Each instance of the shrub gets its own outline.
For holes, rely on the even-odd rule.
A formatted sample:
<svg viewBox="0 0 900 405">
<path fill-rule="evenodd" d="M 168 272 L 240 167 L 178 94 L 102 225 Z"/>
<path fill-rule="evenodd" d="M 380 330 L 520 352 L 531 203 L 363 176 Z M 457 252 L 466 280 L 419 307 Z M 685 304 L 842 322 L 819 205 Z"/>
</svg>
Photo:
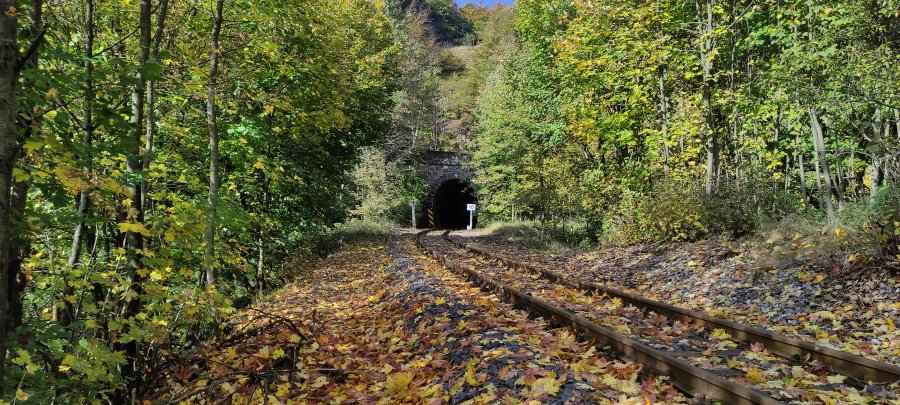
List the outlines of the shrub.
<svg viewBox="0 0 900 405">
<path fill-rule="evenodd" d="M 714 196 L 707 196 L 700 187 L 686 186 L 678 180 L 668 179 L 656 184 L 652 191 L 642 195 L 628 195 L 606 214 L 602 239 L 604 243 L 618 245 L 646 241 L 659 242 L 691 241 L 710 236 L 737 238 L 747 236 L 756 230 L 764 220 L 778 220 L 788 213 L 798 209 L 789 196 L 751 181 L 721 185 Z"/>
<path fill-rule="evenodd" d="M 657 186 L 655 190 L 645 195 L 628 195 L 606 214 L 604 233 L 601 238 L 604 244 L 621 245 L 644 241 L 680 241 L 696 239 L 708 233 L 700 212 L 701 200 L 696 190 L 684 187 L 674 182 L 664 182 Z"/>
</svg>

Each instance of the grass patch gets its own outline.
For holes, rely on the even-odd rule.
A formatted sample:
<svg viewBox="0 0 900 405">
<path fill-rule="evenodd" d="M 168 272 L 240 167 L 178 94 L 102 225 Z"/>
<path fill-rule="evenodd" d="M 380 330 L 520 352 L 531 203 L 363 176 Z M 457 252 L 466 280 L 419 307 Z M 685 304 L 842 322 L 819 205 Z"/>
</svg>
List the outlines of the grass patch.
<svg viewBox="0 0 900 405">
<path fill-rule="evenodd" d="M 574 221 L 568 221 L 551 224 L 542 224 L 537 221 L 500 221 L 489 224 L 485 229 L 489 233 L 491 238 L 496 238 L 517 243 L 533 249 L 538 249 L 556 252 L 569 252 L 577 250 L 586 250 L 594 247 L 595 243 L 587 229 L 586 224 Z"/>
</svg>

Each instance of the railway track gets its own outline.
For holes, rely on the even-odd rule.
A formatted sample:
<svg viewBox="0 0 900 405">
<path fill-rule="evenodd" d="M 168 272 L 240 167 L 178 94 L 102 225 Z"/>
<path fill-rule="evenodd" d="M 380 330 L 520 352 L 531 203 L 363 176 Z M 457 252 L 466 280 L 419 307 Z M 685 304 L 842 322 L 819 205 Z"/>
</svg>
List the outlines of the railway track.
<svg viewBox="0 0 900 405">
<path fill-rule="evenodd" d="M 787 402 L 822 403 L 835 398 L 842 402 L 897 403 L 900 368 L 798 340 L 619 291 L 600 285 L 569 279 L 551 270 L 539 269 L 451 240 L 446 231 L 441 237 L 428 237 L 429 230 L 416 236 L 419 246 L 444 265 L 486 289 L 498 292 L 515 305 L 558 324 L 571 327 L 600 346 L 609 346 L 625 359 L 642 363 L 656 373 L 669 376 L 676 387 L 691 395 L 734 404 L 774 404 Z M 784 383 L 771 384 L 776 379 Z"/>
</svg>

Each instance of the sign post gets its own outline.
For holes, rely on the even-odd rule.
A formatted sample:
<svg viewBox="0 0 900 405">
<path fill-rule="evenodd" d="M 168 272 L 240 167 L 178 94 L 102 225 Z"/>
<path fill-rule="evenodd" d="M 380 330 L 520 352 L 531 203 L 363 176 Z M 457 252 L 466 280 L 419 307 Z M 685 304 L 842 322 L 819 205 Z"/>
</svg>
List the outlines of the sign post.
<svg viewBox="0 0 900 405">
<path fill-rule="evenodd" d="M 474 213 L 477 207 L 476 204 L 467 204 L 467 209 L 469 212 L 470 219 L 469 224 L 467 228 L 468 230 L 472 230 L 473 228 L 473 221 Z"/>
<path fill-rule="evenodd" d="M 410 204 L 412 211 L 412 227 L 413 229 L 417 229 L 416 218 L 416 201 L 411 199 Z"/>
</svg>

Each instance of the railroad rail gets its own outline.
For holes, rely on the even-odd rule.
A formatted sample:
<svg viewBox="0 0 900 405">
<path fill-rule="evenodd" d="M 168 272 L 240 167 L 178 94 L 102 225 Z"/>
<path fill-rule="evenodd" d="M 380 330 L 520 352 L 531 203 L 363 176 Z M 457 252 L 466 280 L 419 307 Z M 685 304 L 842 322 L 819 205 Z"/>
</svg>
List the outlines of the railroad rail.
<svg viewBox="0 0 900 405">
<path fill-rule="evenodd" d="M 676 319 L 701 325 L 711 329 L 717 328 L 725 330 L 735 338 L 764 344 L 768 350 L 783 357 L 801 360 L 806 356 L 813 360 L 818 360 L 827 366 L 830 371 L 848 376 L 861 381 L 872 381 L 878 383 L 892 383 L 900 381 L 900 367 L 841 351 L 824 347 L 797 339 L 781 335 L 756 327 L 741 324 L 643 297 L 591 282 L 572 279 L 552 270 L 540 268 L 517 261 L 491 254 L 481 249 L 456 241 L 449 237 L 449 233 L 444 233 L 443 238 L 452 244 L 486 258 L 500 261 L 506 266 L 535 273 L 546 279 L 566 286 L 593 293 L 600 292 L 612 297 L 616 297 L 637 307 Z"/>
<path fill-rule="evenodd" d="M 423 242 L 424 237 L 433 230 L 419 232 L 416 238 L 417 245 L 449 269 L 460 274 L 485 289 L 495 291 L 515 306 L 545 318 L 554 323 L 571 327 L 583 336 L 602 346 L 609 346 L 628 360 L 639 362 L 661 375 L 667 375 L 674 386 L 690 395 L 733 404 L 777 404 L 781 402 L 761 391 L 738 384 L 710 371 L 691 364 L 668 351 L 655 348 L 635 338 L 630 337 L 541 299 L 501 281 L 497 281 L 477 270 L 460 265 Z M 590 294 L 601 293 L 614 297 L 646 311 L 651 311 L 670 319 L 693 323 L 702 327 L 726 330 L 737 339 L 761 343 L 773 353 L 801 361 L 800 356 L 806 355 L 821 361 L 834 371 L 850 377 L 881 382 L 892 382 L 900 380 L 900 368 L 849 354 L 821 347 L 759 329 L 715 318 L 598 285 L 570 279 L 550 270 L 541 269 L 494 255 L 451 239 L 448 231 L 441 236 L 448 244 L 502 264 L 508 268 L 528 271 L 546 281 Z"/>
</svg>

